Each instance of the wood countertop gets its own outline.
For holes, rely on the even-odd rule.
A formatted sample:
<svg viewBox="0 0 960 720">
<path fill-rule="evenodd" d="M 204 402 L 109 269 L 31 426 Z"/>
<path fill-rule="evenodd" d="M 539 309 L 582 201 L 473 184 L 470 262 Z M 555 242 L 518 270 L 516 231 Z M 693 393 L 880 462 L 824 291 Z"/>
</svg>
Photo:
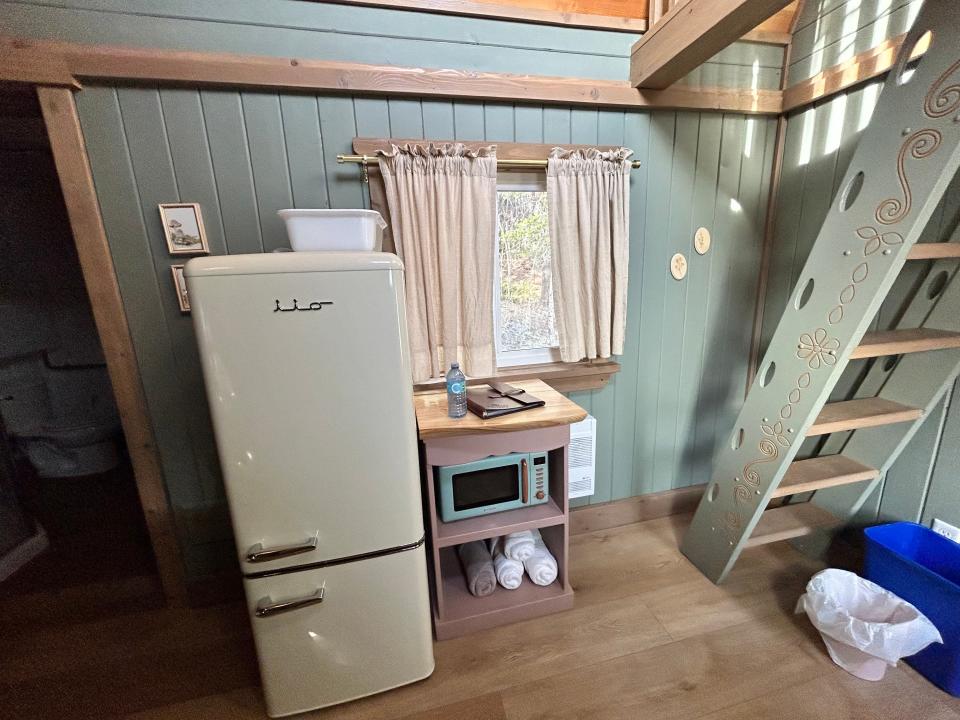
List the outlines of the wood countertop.
<svg viewBox="0 0 960 720">
<path fill-rule="evenodd" d="M 446 390 L 415 395 L 414 400 L 420 440 L 428 440 L 432 438 L 489 433 L 514 432 L 575 423 L 587 418 L 587 412 L 541 380 L 536 379 L 508 383 L 516 387 L 522 388 L 534 396 L 545 401 L 546 406 L 485 420 L 470 412 L 462 418 L 454 419 L 447 416 Z"/>
</svg>

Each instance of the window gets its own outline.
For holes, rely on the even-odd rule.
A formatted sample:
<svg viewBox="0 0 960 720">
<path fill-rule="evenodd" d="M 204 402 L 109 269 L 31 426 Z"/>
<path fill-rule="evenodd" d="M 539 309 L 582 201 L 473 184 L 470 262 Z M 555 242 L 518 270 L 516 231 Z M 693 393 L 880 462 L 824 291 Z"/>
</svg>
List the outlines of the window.
<svg viewBox="0 0 960 720">
<path fill-rule="evenodd" d="M 551 258 L 545 175 L 541 173 L 502 172 L 498 180 L 497 205 L 497 238 L 494 292 L 495 326 L 498 367 L 554 362 L 560 361 L 553 302 Z"/>
</svg>

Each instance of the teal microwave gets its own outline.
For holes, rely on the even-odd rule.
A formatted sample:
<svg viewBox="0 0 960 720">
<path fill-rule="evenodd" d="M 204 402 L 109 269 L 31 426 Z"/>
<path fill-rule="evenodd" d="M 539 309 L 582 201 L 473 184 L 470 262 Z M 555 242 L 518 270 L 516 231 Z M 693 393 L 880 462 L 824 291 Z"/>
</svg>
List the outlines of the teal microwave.
<svg viewBox="0 0 960 720">
<path fill-rule="evenodd" d="M 435 471 L 440 518 L 445 523 L 481 515 L 505 511 L 549 502 L 549 476 L 547 451 L 494 456 L 463 464 L 437 467 Z"/>
</svg>

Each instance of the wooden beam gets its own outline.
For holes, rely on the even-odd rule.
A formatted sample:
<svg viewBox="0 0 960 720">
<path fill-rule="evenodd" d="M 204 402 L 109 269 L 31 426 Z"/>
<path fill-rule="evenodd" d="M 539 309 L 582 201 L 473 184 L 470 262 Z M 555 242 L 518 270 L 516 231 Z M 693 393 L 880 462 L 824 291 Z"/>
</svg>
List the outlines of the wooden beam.
<svg viewBox="0 0 960 720">
<path fill-rule="evenodd" d="M 634 45 L 631 55 L 630 81 L 633 86 L 648 89 L 661 89 L 666 88 L 787 5 L 790 0 L 681 0 L 649 31 Z"/>
<path fill-rule="evenodd" d="M 79 89 L 79 85 L 62 56 L 56 53 L 48 56 L 37 50 L 30 41 L 11 38 L 0 43 L 0 79 L 5 81 L 69 87 Z"/>
<path fill-rule="evenodd" d="M 169 604 L 180 607 L 186 603 L 184 569 L 180 559 L 179 547 L 166 495 L 159 456 L 154 439 L 133 345 L 102 219 L 72 91 L 64 87 L 39 87 L 38 95 L 85 282 L 118 408 L 163 589 Z"/>
<path fill-rule="evenodd" d="M 784 90 L 783 101 L 783 112 L 788 112 L 815 103 L 873 79 L 884 76 L 894 65 L 906 37 L 905 33 L 888 40 L 816 75 Z M 923 55 L 929 47 L 929 35 L 919 41 L 911 52 L 911 59 L 915 59 Z"/>
<path fill-rule="evenodd" d="M 643 3 L 632 2 L 621 4 L 630 8 L 631 15 L 614 15 L 610 8 L 602 8 L 604 12 L 589 12 L 590 3 L 580 3 L 573 6 L 567 2 L 510 4 L 497 2 L 448 0 L 329 0 L 335 3 L 457 15 L 469 17 L 480 17 L 543 24 L 635 33 L 641 33 L 647 30 L 648 24 Z"/>
<path fill-rule="evenodd" d="M 133 48 L 0 38 L 0 58 L 5 49 L 15 45 L 23 52 L 34 52 L 38 76 L 46 71 L 44 60 L 63 61 L 74 78 L 161 82 L 176 84 L 275 88 L 291 91 L 321 91 L 333 93 L 492 99 L 505 101 L 598 107 L 680 109 L 778 115 L 781 104 L 781 91 L 678 86 L 660 91 L 638 91 L 627 82 L 391 66 L 234 54 Z M 0 80 L 5 79 L 4 66 L 0 65 Z M 38 78 L 24 81 L 42 83 Z"/>
</svg>

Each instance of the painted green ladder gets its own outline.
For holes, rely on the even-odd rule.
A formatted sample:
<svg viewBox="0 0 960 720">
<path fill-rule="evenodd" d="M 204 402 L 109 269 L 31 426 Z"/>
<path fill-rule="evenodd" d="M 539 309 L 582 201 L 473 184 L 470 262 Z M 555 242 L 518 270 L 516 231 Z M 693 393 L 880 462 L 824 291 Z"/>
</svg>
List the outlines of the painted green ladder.
<svg viewBox="0 0 960 720">
<path fill-rule="evenodd" d="M 960 256 L 960 242 L 915 244 L 960 164 L 960 1 L 927 0 L 904 44 L 844 178 L 773 337 L 732 432 L 717 453 L 713 475 L 680 549 L 714 583 L 723 581 L 745 548 L 809 535 L 848 523 L 878 488 L 885 473 L 960 371 L 960 280 L 952 282 Z M 927 275 L 929 287 L 917 293 L 894 331 L 868 332 L 872 321 L 906 261 L 933 260 L 945 267 Z M 885 357 L 893 359 L 874 363 L 862 385 L 874 395 L 830 404 L 827 399 L 850 359 Z M 793 461 L 804 438 L 832 433 L 823 450 L 832 454 Z M 908 64 L 910 51 L 928 29 L 934 33 L 931 46 L 918 63 Z"/>
</svg>

